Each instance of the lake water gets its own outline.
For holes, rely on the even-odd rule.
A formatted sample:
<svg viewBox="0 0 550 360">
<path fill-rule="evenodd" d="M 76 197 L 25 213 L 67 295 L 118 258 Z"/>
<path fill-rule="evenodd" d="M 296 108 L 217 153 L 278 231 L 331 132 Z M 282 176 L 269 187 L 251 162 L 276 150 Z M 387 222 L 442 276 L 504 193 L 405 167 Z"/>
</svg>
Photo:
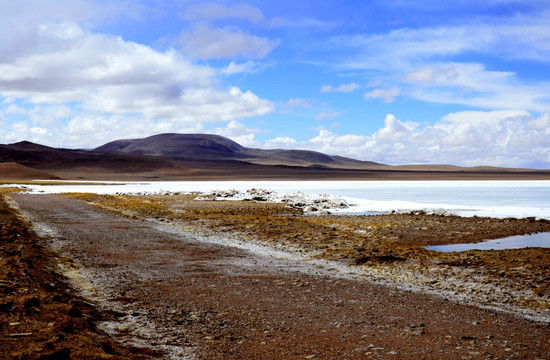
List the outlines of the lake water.
<svg viewBox="0 0 550 360">
<path fill-rule="evenodd" d="M 550 248 L 550 233 L 538 233 L 534 234 L 513 236 L 500 239 L 488 240 L 480 243 L 468 244 L 455 244 L 432 246 L 427 247 L 425 249 L 443 252 L 459 252 L 473 250 L 493 250 L 516 249 L 530 247 L 535 247 Z"/>
<path fill-rule="evenodd" d="M 397 212 L 420 211 L 456 214 L 462 216 L 484 216 L 501 218 L 508 217 L 532 217 L 550 219 L 550 181 L 237 181 L 233 182 L 229 181 L 180 181 L 178 182 L 132 182 L 109 185 L 61 185 L 49 186 L 31 185 L 26 187 L 33 192 L 57 193 L 64 192 L 89 192 L 106 194 L 123 193 L 193 192 L 209 192 L 215 190 L 233 190 L 245 191 L 252 188 L 269 190 L 282 194 L 293 194 L 300 192 L 310 195 L 327 194 L 343 198 L 351 205 L 345 209 L 335 209 L 334 213 L 349 214 L 399 211 Z"/>
</svg>

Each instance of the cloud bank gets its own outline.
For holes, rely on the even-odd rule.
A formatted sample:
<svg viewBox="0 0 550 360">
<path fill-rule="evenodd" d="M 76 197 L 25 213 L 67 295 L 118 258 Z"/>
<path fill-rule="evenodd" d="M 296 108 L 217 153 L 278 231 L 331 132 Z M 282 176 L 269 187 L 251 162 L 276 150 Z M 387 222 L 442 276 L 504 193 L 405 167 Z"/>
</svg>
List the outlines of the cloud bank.
<svg viewBox="0 0 550 360">
<path fill-rule="evenodd" d="M 507 110 L 505 111 L 471 111 L 451 113 L 432 125 L 427 125 L 409 121 L 403 121 L 390 114 L 386 116 L 383 127 L 370 136 L 364 136 L 352 134 L 338 135 L 326 129 L 320 130 L 317 136 L 304 141 L 299 141 L 290 137 L 279 137 L 266 142 L 265 146 L 271 148 L 297 148 L 320 151 L 330 154 L 335 154 L 394 165 L 415 163 L 428 164 L 456 164 L 466 166 L 488 165 L 492 166 L 550 168 L 550 113 L 536 118 L 527 112 L 519 110 Z"/>
<path fill-rule="evenodd" d="M 109 139 L 154 131 L 177 131 L 200 130 L 204 123 L 226 122 L 253 116 L 259 116 L 273 112 L 274 106 L 270 101 L 260 98 L 250 91 L 243 91 L 236 87 L 219 87 L 216 77 L 217 71 L 209 66 L 195 64 L 172 49 L 163 52 L 114 36 L 89 32 L 73 22 L 51 22 L 36 25 L 19 36 L 32 45 L 27 48 L 5 49 L 11 45 L 3 42 L 3 48 L 12 56 L 0 58 L 0 93 L 8 107 L 19 108 L 20 115 L 28 115 L 28 120 L 14 123 L 4 131 L 3 138 L 7 140 L 24 137 L 33 140 L 51 139 L 57 134 L 67 134 L 76 140 L 78 135 L 93 131 L 91 137 L 83 137 L 80 146 L 92 145 L 91 140 Z M 38 111 L 47 111 L 51 113 L 45 117 L 32 116 Z M 63 106 L 65 111 L 54 113 L 59 106 Z M 65 147 L 71 144 L 56 143 Z"/>
</svg>

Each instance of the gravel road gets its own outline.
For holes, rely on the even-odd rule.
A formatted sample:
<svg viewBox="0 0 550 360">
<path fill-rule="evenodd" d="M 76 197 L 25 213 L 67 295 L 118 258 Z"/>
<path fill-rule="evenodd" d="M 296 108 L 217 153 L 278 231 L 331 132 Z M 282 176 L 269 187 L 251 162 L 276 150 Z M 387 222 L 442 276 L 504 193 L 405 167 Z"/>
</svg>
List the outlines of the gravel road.
<svg viewBox="0 0 550 360">
<path fill-rule="evenodd" d="M 392 286 L 376 284 L 366 279 L 341 278 L 334 272 L 280 256 L 269 256 L 221 244 L 219 239 L 208 239 L 147 220 L 132 220 L 97 209 L 82 202 L 55 195 L 16 194 L 13 198 L 23 212 L 60 255 L 60 266 L 78 290 L 101 309 L 117 311 L 120 315 L 119 321 L 99 325 L 123 344 L 164 350 L 167 358 L 212 359 L 232 358 L 257 359 L 481 359 L 510 358 L 550 359 L 550 327 L 506 313 L 459 304 L 442 297 L 400 290 Z"/>
</svg>

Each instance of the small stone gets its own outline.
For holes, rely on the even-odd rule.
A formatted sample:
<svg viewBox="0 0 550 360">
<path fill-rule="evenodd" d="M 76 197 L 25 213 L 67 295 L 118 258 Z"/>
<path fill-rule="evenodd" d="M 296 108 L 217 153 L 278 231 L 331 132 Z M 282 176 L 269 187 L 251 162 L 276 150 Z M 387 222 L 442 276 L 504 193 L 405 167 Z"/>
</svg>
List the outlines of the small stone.
<svg viewBox="0 0 550 360">
<path fill-rule="evenodd" d="M 307 355 L 309 356 L 305 356 L 304 359 L 312 359 L 316 357 L 316 355 Z"/>
<path fill-rule="evenodd" d="M 6 336 L 11 337 L 15 337 L 13 338 L 20 337 L 26 337 L 31 336 L 34 334 L 32 333 L 17 333 L 15 334 L 6 334 Z"/>
</svg>

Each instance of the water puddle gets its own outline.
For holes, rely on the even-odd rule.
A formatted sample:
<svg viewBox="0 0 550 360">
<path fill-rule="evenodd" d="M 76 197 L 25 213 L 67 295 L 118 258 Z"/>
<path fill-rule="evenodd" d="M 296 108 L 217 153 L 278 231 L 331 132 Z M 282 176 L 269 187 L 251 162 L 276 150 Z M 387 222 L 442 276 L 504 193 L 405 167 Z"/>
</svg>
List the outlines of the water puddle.
<svg viewBox="0 0 550 360">
<path fill-rule="evenodd" d="M 464 244 L 455 244 L 432 246 L 425 247 L 427 248 L 425 249 L 442 252 L 458 252 L 472 250 L 496 250 L 515 249 L 533 247 L 550 248 L 550 233 L 546 232 L 547 233 L 538 233 L 534 234 L 513 236 L 505 238 L 489 240 L 480 243 Z"/>
</svg>

